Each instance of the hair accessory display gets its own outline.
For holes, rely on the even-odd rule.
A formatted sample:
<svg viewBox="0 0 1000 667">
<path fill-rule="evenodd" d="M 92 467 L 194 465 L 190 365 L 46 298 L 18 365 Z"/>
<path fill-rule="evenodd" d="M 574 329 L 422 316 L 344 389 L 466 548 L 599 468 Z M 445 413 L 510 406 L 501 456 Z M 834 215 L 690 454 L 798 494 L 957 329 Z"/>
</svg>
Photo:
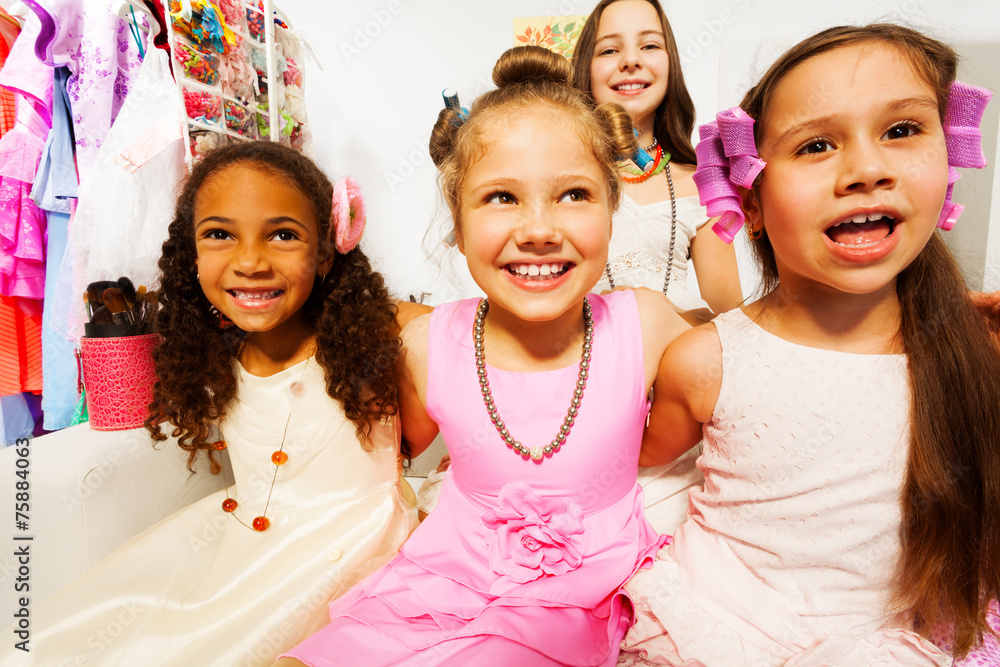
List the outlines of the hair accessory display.
<svg viewBox="0 0 1000 667">
<path fill-rule="evenodd" d="M 469 114 L 469 110 L 461 106 L 457 92 L 453 89 L 447 88 L 442 91 L 442 95 L 445 107 L 453 110 L 458 115 L 459 119 L 456 125 L 460 125 L 468 119 Z"/>
<path fill-rule="evenodd" d="M 699 127 L 700 141 L 696 149 L 697 167 L 693 178 L 698 189 L 701 204 L 705 206 L 710 217 L 721 217 L 712 229 L 726 242 L 730 244 L 743 226 L 744 216 L 741 206 L 741 198 L 737 186 L 749 189 L 766 164 L 758 155 L 753 134 L 754 120 L 737 106 L 718 113 L 715 121 Z"/>
<path fill-rule="evenodd" d="M 366 220 L 364 198 L 359 185 L 354 179 L 348 176 L 341 179 L 335 183 L 333 192 L 332 231 L 335 236 L 335 245 L 338 252 L 345 255 L 356 247 L 362 236 Z"/>
<path fill-rule="evenodd" d="M 944 124 L 944 130 L 949 164 L 948 187 L 942 211 L 938 221 L 938 227 L 945 230 L 950 230 L 964 210 L 964 206 L 951 201 L 955 182 L 961 177 L 954 167 L 973 168 L 981 169 L 986 166 L 986 160 L 982 150 L 982 134 L 980 126 L 985 109 L 993 94 L 985 89 L 955 81 L 951 84 Z"/>
</svg>

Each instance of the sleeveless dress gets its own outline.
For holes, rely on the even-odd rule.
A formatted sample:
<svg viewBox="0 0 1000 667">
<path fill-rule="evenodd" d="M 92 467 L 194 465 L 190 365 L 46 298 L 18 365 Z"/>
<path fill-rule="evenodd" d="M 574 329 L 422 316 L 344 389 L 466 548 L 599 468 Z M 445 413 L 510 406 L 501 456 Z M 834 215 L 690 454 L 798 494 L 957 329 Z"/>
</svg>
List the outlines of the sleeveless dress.
<svg viewBox="0 0 1000 667">
<path fill-rule="evenodd" d="M 636 484 L 637 462 L 647 408 L 638 310 L 633 292 L 619 292 L 605 296 L 589 296 L 595 321 L 592 359 L 585 394 L 569 438 L 561 449 L 537 463 L 507 449 L 487 415 L 473 358 L 472 329 L 478 298 L 436 307 L 429 329 L 427 410 L 440 427 L 452 459 L 438 506 L 420 526 L 393 561 L 330 606 L 331 624 L 287 654 L 309 665 L 453 665 L 615 665 L 619 642 L 631 621 L 630 605 L 623 604 L 622 583 L 652 556 L 663 542 L 643 519 L 641 490 Z M 498 410 L 512 433 L 525 444 L 550 442 L 564 419 L 577 379 L 577 364 L 562 369 L 539 372 L 510 372 L 487 366 L 489 382 Z"/>
<path fill-rule="evenodd" d="M 188 665 L 228 667 L 272 664 L 276 657 L 326 622 L 326 608 L 331 599 L 392 557 L 415 524 L 415 514 L 404 500 L 397 472 L 398 435 L 395 423 L 375 424 L 365 452 L 340 405 L 326 394 L 322 368 L 312 359 L 268 377 L 254 377 L 239 366 L 237 398 L 220 427 L 229 449 L 235 481 L 229 495 L 240 503 L 234 514 L 248 524 L 263 510 L 269 492 L 269 530 L 257 534 L 220 509 L 226 492 L 215 493 L 181 510 L 123 545 L 82 577 L 32 611 L 31 653 L 12 650 L 13 640 L 0 647 L 0 664 L 117 666 Z M 288 429 L 283 450 L 289 457 L 275 475 L 270 453 L 278 449 L 287 419 Z"/>
<path fill-rule="evenodd" d="M 894 568 L 900 554 L 900 497 L 909 447 L 909 393 L 906 355 L 861 355 L 804 347 L 769 334 L 737 308 L 714 319 L 722 347 L 722 387 L 711 419 L 704 427 L 704 451 L 697 464 L 705 476 L 705 488 L 692 491 L 688 518 L 651 569 L 639 573 L 626 585 L 637 611 L 637 622 L 626 638 L 619 665 L 748 665 L 802 667 L 875 665 L 916 667 L 951 664 L 951 657 L 897 621 L 887 610 Z"/>
</svg>

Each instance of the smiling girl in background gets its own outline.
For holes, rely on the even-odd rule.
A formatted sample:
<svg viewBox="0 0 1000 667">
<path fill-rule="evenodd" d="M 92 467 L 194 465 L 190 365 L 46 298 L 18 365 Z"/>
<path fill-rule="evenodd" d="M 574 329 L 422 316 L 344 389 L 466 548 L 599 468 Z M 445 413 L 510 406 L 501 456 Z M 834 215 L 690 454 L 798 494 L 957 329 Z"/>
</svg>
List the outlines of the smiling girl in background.
<svg viewBox="0 0 1000 667">
<path fill-rule="evenodd" d="M 961 657 L 982 640 L 990 641 L 988 604 L 1000 594 L 1000 364 L 1000 348 L 981 315 L 974 310 L 957 266 L 934 227 L 950 228 L 961 209 L 950 201 L 949 166 L 982 167 L 978 125 L 989 93 L 955 83 L 956 55 L 949 47 L 905 27 L 875 25 L 828 29 L 796 45 L 774 64 L 740 104 L 702 129 L 697 180 L 711 210 L 725 211 L 719 230 L 731 239 L 743 219 L 764 273 L 765 296 L 682 336 L 663 356 L 641 464 L 666 462 L 704 436 L 704 489 L 692 491 L 689 517 L 651 569 L 638 573 L 627 586 L 640 619 L 625 641 L 621 664 L 843 666 L 867 665 L 950 666 L 952 657 L 927 639 L 935 627 L 949 627 L 955 655 Z"/>
<path fill-rule="evenodd" d="M 598 103 L 615 102 L 629 111 L 641 146 L 656 159 L 654 168 L 641 174 L 630 161 L 618 164 L 624 182 L 622 204 L 615 215 L 608 265 L 596 290 L 606 290 L 616 286 L 645 287 L 665 293 L 678 310 L 706 319 L 736 307 L 742 300 L 735 253 L 706 226 L 710 217 L 699 203 L 692 178 L 697 160 L 691 141 L 696 113 L 684 81 L 677 46 L 669 23 L 658 0 L 603 0 L 594 8 L 580 34 L 573 56 L 574 85 Z M 697 272 L 700 296 L 688 291 L 686 276 L 689 258 Z"/>
</svg>

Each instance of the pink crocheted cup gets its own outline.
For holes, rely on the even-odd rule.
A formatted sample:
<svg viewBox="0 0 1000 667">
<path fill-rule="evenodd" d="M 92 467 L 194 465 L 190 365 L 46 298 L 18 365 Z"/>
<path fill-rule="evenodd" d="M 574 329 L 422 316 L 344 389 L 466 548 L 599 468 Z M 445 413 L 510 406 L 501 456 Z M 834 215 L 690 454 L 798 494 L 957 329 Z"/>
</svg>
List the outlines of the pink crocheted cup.
<svg viewBox="0 0 1000 667">
<path fill-rule="evenodd" d="M 148 416 L 148 408 L 153 396 L 153 388 L 156 378 L 152 353 L 160 339 L 159 333 L 136 336 L 95 338 L 81 337 L 81 356 L 90 427 L 99 431 L 124 430 L 141 427 Z"/>
</svg>

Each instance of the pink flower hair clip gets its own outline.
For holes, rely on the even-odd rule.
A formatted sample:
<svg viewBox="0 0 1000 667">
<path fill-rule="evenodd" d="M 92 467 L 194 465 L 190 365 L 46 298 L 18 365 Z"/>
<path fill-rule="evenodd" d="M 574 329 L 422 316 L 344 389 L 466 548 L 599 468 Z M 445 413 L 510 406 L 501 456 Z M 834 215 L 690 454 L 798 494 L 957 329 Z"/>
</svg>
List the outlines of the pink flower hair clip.
<svg viewBox="0 0 1000 667">
<path fill-rule="evenodd" d="M 745 217 L 741 205 L 741 198 L 737 186 L 749 189 L 766 164 L 758 155 L 753 133 L 754 119 L 747 115 L 740 107 L 735 107 L 718 113 L 715 121 L 699 127 L 700 141 L 696 149 L 697 166 L 693 179 L 698 189 L 701 204 L 705 206 L 709 216 L 721 218 L 712 228 L 726 243 L 731 243 L 744 224 Z"/>
<path fill-rule="evenodd" d="M 332 230 L 334 234 L 336 250 L 342 254 L 346 254 L 355 248 L 362 237 L 366 220 L 364 198 L 359 185 L 354 179 L 348 176 L 341 179 L 336 182 L 333 189 Z"/>
<path fill-rule="evenodd" d="M 944 121 L 944 129 L 948 158 L 948 187 L 944 203 L 937 226 L 944 230 L 950 230 L 964 210 L 964 206 L 953 202 L 952 197 L 954 184 L 961 176 L 954 167 L 973 168 L 981 169 L 986 166 L 986 160 L 982 150 L 982 134 L 980 126 L 985 109 L 993 94 L 985 89 L 955 81 L 950 85 L 947 109 Z"/>
</svg>

